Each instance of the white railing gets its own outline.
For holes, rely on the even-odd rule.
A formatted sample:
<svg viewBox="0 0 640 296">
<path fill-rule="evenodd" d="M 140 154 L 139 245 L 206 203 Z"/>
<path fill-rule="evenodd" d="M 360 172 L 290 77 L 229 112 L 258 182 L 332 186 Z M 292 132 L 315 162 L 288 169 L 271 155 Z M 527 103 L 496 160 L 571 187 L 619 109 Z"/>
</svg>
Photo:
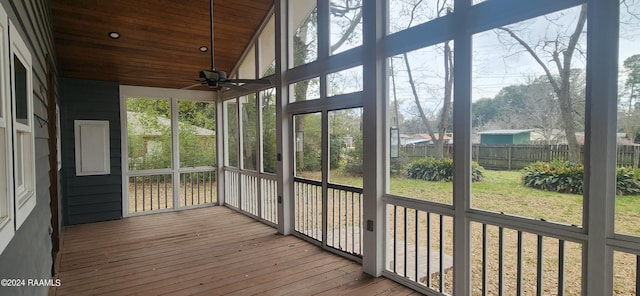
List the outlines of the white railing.
<svg viewBox="0 0 640 296">
<path fill-rule="evenodd" d="M 260 193 L 261 201 L 261 213 L 260 218 L 261 218 L 275 225 L 278 223 L 277 202 L 277 180 L 275 175 L 260 174 L 260 179 L 261 189 Z"/>
<path fill-rule="evenodd" d="M 217 179 L 215 170 L 211 169 L 186 169 L 180 171 L 180 208 L 198 206 L 217 203 L 217 188 L 216 183 Z"/>
<path fill-rule="evenodd" d="M 143 214 L 167 210 L 209 205 L 217 203 L 217 178 L 215 170 L 210 167 L 203 167 L 201 168 L 194 168 L 182 169 L 177 172 L 170 170 L 136 171 L 127 172 L 128 186 L 127 198 L 128 202 L 126 212 L 129 214 Z M 173 178 L 174 174 L 178 174 L 175 187 Z"/>
<path fill-rule="evenodd" d="M 326 210 L 323 210 L 323 182 L 295 177 L 294 182 L 294 227 L 295 231 L 319 242 L 326 244 L 326 246 L 357 257 L 362 257 L 362 243 L 363 227 L 362 208 L 363 204 L 362 195 L 362 188 L 327 183 Z M 327 241 L 322 241 L 325 234 Z M 326 225 L 323 220 L 326 214 Z"/>
<path fill-rule="evenodd" d="M 142 213 L 174 208 L 172 177 L 171 173 L 158 173 L 130 172 L 128 179 L 128 204 L 127 213 L 134 214 Z"/>
<path fill-rule="evenodd" d="M 240 192 L 240 209 L 245 212 L 250 214 L 253 216 L 258 216 L 259 211 L 258 196 L 258 177 L 255 175 L 258 173 L 252 174 L 248 174 L 242 171 L 240 174 L 241 183 Z"/>
<path fill-rule="evenodd" d="M 225 189 L 225 203 L 231 206 L 240 209 L 239 186 L 239 172 L 236 170 L 232 170 L 225 167 L 224 173 L 225 179 L 224 177 Z"/>
<path fill-rule="evenodd" d="M 585 242 L 577 227 L 575 232 L 567 231 L 567 235 L 562 235 L 557 231 L 545 231 L 543 227 L 524 226 L 519 219 L 513 219 L 514 223 L 510 223 L 508 219 L 496 218 L 486 214 L 471 214 L 471 263 L 470 268 L 472 290 L 474 295 L 502 295 L 515 293 L 515 295 L 580 295 L 582 286 L 582 258 Z M 387 224 L 385 236 L 386 250 L 385 275 L 395 280 L 413 287 L 424 293 L 439 295 L 453 295 L 453 244 L 453 211 L 451 207 L 392 197 L 385 197 Z M 490 218 L 484 219 L 473 219 L 485 215 Z"/>
<path fill-rule="evenodd" d="M 224 167 L 225 181 L 225 203 L 235 209 L 260 220 L 272 226 L 276 226 L 278 222 L 277 205 L 277 180 L 275 175 L 241 170 L 234 168 Z"/>
</svg>

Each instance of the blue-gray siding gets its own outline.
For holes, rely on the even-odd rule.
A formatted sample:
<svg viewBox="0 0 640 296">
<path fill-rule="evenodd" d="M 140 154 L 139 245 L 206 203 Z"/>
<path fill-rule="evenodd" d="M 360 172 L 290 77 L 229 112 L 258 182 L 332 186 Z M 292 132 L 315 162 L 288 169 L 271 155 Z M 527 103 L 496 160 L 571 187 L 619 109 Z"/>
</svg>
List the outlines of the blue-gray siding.
<svg viewBox="0 0 640 296">
<path fill-rule="evenodd" d="M 16 232 L 8 246 L 0 255 L 0 278 L 27 279 L 47 279 L 51 278 L 52 259 L 51 254 L 52 247 L 50 233 L 51 222 L 49 184 L 49 175 L 47 117 L 47 104 L 46 55 L 51 55 L 55 61 L 55 55 L 50 2 L 38 0 L 4 0 L 0 3 L 30 50 L 33 60 L 33 84 L 36 172 L 36 193 L 37 205 L 28 218 Z M 47 295 L 49 287 L 26 287 L 16 288 L 0 287 L 0 295 Z"/>
<path fill-rule="evenodd" d="M 63 218 L 66 225 L 117 219 L 122 218 L 122 189 L 121 148 L 119 86 L 117 82 L 87 80 L 67 78 L 60 78 L 61 133 L 63 169 L 62 167 Z M 109 120 L 110 136 L 111 174 L 96 176 L 76 176 L 74 145 L 74 120 Z"/>
</svg>

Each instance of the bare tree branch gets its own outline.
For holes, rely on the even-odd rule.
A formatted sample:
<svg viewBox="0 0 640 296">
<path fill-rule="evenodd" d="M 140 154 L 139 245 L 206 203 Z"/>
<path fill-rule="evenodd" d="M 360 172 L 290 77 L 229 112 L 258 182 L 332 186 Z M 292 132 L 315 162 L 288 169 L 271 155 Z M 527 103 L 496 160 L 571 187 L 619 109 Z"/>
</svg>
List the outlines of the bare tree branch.
<svg viewBox="0 0 640 296">
<path fill-rule="evenodd" d="M 422 119 L 426 126 L 429 134 L 432 139 L 435 139 L 434 135 L 435 133 L 425 113 L 419 98 L 413 77 L 411 69 L 409 62 L 407 52 L 403 53 L 403 57 L 407 71 L 408 75 L 408 79 L 410 84 L 415 103 Z"/>
<path fill-rule="evenodd" d="M 506 32 L 522 46 L 536 61 L 542 68 L 548 78 L 551 85 L 556 93 L 560 94 L 560 87 L 555 80 L 552 73 L 546 65 L 541 59 L 538 55 L 529 44 L 517 35 L 510 29 L 505 27 L 500 27 L 496 29 L 498 29 Z"/>
<path fill-rule="evenodd" d="M 331 52 L 333 52 L 342 46 L 351 36 L 351 35 L 357 27 L 361 22 L 362 16 L 362 10 L 360 9 L 356 15 L 354 19 L 355 20 L 350 21 L 349 27 L 347 29 L 336 43 L 331 46 L 330 51 Z"/>
</svg>

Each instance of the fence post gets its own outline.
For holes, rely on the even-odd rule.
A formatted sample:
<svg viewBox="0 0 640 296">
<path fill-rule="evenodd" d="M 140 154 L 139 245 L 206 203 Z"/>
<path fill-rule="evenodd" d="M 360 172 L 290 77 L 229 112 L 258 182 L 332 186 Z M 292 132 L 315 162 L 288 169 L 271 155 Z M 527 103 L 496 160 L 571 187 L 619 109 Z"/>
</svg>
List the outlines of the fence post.
<svg viewBox="0 0 640 296">
<path fill-rule="evenodd" d="M 508 170 L 511 170 L 512 168 L 512 153 L 513 145 L 509 145 L 508 152 L 507 157 L 508 155 Z"/>
<path fill-rule="evenodd" d="M 634 170 L 638 169 L 638 162 L 640 159 L 640 153 L 638 153 L 638 146 L 633 146 L 633 168 Z"/>
</svg>

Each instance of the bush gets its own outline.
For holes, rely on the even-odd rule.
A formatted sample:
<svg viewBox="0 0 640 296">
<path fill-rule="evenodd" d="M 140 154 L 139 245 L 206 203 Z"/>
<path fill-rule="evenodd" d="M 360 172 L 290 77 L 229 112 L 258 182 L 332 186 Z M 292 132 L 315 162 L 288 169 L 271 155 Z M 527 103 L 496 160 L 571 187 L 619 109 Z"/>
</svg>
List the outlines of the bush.
<svg viewBox="0 0 640 296">
<path fill-rule="evenodd" d="M 583 191 L 583 181 L 584 165 L 565 161 L 553 161 L 551 162 L 536 162 L 528 166 L 523 169 L 523 184 L 528 187 L 564 193 L 570 193 L 581 194 Z"/>
<path fill-rule="evenodd" d="M 616 195 L 633 195 L 640 194 L 640 170 L 635 170 L 635 171 L 631 168 L 627 168 L 623 167 L 616 170 Z"/>
<path fill-rule="evenodd" d="M 584 165 L 565 161 L 553 161 L 551 162 L 537 162 L 528 166 L 523 169 L 523 184 L 528 187 L 550 191 L 564 193 L 583 194 Z M 640 194 L 640 171 L 625 167 L 616 169 L 616 195 L 629 195 Z"/>
<path fill-rule="evenodd" d="M 431 158 L 426 158 L 411 163 L 407 171 L 407 176 L 410 178 L 419 179 L 429 181 L 452 181 L 453 177 L 453 160 L 445 158 L 441 159 Z M 483 177 L 481 168 L 477 163 L 473 162 L 472 165 L 472 182 L 480 181 Z"/>
</svg>

